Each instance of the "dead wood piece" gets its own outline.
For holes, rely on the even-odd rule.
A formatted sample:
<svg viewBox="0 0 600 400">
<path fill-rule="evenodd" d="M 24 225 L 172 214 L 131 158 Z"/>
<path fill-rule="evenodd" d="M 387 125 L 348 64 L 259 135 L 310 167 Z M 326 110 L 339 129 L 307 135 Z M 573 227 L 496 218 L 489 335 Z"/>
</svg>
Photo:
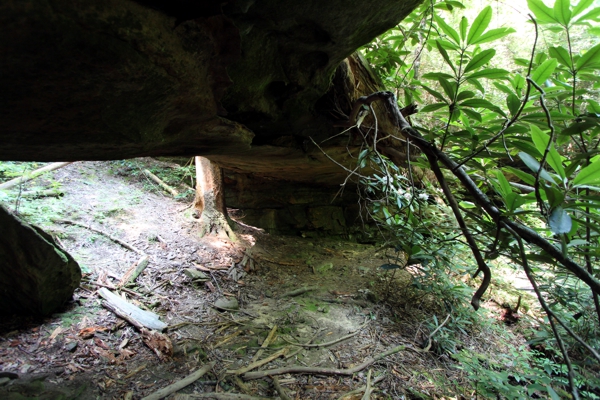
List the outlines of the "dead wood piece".
<svg viewBox="0 0 600 400">
<path fill-rule="evenodd" d="M 166 397 L 171 394 L 176 392 L 196 381 L 214 367 L 216 363 L 212 362 L 207 364 L 195 372 L 179 381 L 159 390 L 152 394 L 143 398 L 142 400 L 159 400 Z"/>
<path fill-rule="evenodd" d="M 294 297 L 305 293 L 310 291 L 314 291 L 319 289 L 319 287 L 314 286 L 312 287 L 305 287 L 293 290 L 285 293 L 280 296 L 281 297 Z"/>
<path fill-rule="evenodd" d="M 209 272 L 217 270 L 217 271 L 222 270 L 228 270 L 232 267 L 229 265 L 209 266 L 205 266 L 194 263 L 194 266 L 198 269 L 202 271 Z"/>
<path fill-rule="evenodd" d="M 252 396 L 243 394 L 231 393 L 202 393 L 200 394 L 179 394 L 175 396 L 175 400 L 186 400 L 190 399 L 203 398 L 221 400 L 272 400 L 269 398 Z"/>
<path fill-rule="evenodd" d="M 251 392 L 250 388 L 236 375 L 235 374 L 232 378 L 233 383 L 243 392 L 243 394 L 249 395 Z"/>
<path fill-rule="evenodd" d="M 130 372 L 125 376 L 124 375 L 123 379 L 128 379 L 132 377 L 138 373 L 144 370 L 147 366 L 147 364 L 144 364 Z"/>
<path fill-rule="evenodd" d="M 279 380 L 276 376 L 272 376 L 271 378 L 273 382 L 273 385 L 276 390 L 280 396 L 281 400 L 293 400 L 288 396 L 286 391 L 285 390 L 280 384 Z"/>
<path fill-rule="evenodd" d="M 124 286 L 126 284 L 130 282 L 134 282 L 137 278 L 143 271 L 148 265 L 149 261 L 149 255 L 142 255 L 140 259 L 133 264 L 123 276 L 121 280 L 118 284 L 118 287 Z"/>
<path fill-rule="evenodd" d="M 308 344 L 295 343 L 288 340 L 282 337 L 283 340 L 290 344 L 295 346 L 308 347 L 325 347 L 333 345 L 355 336 L 360 332 L 360 330 L 366 326 L 366 324 L 365 324 L 360 327 L 354 332 L 329 342 L 317 344 Z"/>
<path fill-rule="evenodd" d="M 367 377 L 367 381 L 366 385 L 365 392 L 361 400 L 370 400 L 370 397 L 372 389 L 372 384 L 371 379 L 372 369 L 369 369 Z"/>
<path fill-rule="evenodd" d="M 0 184 L 0 189 L 6 190 L 25 182 L 32 180 L 37 177 L 47 172 L 61 168 L 72 163 L 73 162 L 57 162 L 45 166 L 29 173 L 26 173 L 20 177 L 11 180 L 4 183 Z"/>
<path fill-rule="evenodd" d="M 120 317 L 126 320 L 139 329 L 146 328 L 163 332 L 168 326 L 168 325 L 159 320 L 159 316 L 156 314 L 149 311 L 144 311 L 111 292 L 107 288 L 102 288 L 97 292 L 106 300 L 101 304 Z"/>
<path fill-rule="evenodd" d="M 143 169 L 143 173 L 155 182 L 166 191 L 172 195 L 174 197 L 176 197 L 179 193 L 173 188 L 167 184 L 147 169 Z"/>
<path fill-rule="evenodd" d="M 240 375 L 266 364 L 277 358 L 281 356 L 285 356 L 291 348 L 286 347 L 269 356 L 264 359 L 254 362 L 245 367 L 241 368 L 237 370 L 228 370 L 227 373 L 230 374 Z"/>
<path fill-rule="evenodd" d="M 221 346 L 227 343 L 232 340 L 239 335 L 244 332 L 241 330 L 239 330 L 226 337 L 222 340 L 217 343 L 213 346 L 212 347 L 213 349 Z"/>
<path fill-rule="evenodd" d="M 250 362 L 254 362 L 260 358 L 265 348 L 271 343 L 275 336 L 277 329 L 277 325 L 274 325 L 264 342 L 262 343 L 261 348 L 260 348 Z"/>
<path fill-rule="evenodd" d="M 367 390 L 367 385 L 360 387 L 359 388 L 346 393 L 339 397 L 338 400 L 343 400 L 349 396 L 350 396 L 364 392 Z M 372 380 L 371 386 L 373 386 L 378 383 L 384 379 L 384 375 L 380 375 Z"/>
<path fill-rule="evenodd" d="M 318 335 L 321 331 L 323 329 L 319 329 L 305 344 L 310 344 Z M 301 348 L 292 353 L 287 355 L 284 359 L 288 359 L 294 356 L 300 352 L 303 351 L 303 348 Z"/>
<path fill-rule="evenodd" d="M 104 231 L 92 227 L 75 221 L 63 219 L 52 219 L 53 222 L 56 223 L 68 224 L 77 226 L 82 227 L 105 236 L 114 242 L 124 247 L 141 255 L 145 254 L 133 246 L 120 239 L 117 238 Z"/>
<path fill-rule="evenodd" d="M 45 197 L 60 197 L 64 195 L 63 191 L 59 189 L 48 189 L 44 190 L 30 191 L 21 193 L 22 198 L 23 197 L 38 198 Z"/>
<path fill-rule="evenodd" d="M 155 331 L 142 328 L 141 333 L 143 342 L 156 354 L 161 361 L 165 362 L 169 360 L 173 354 L 173 346 L 170 338 L 166 335 Z"/>
<path fill-rule="evenodd" d="M 388 356 L 396 353 L 405 349 L 405 345 L 399 345 L 387 351 L 367 359 L 362 363 L 354 367 L 346 369 L 339 369 L 315 367 L 305 367 L 297 366 L 278 368 L 269 370 L 252 372 L 245 373 L 242 377 L 245 380 L 250 380 L 262 378 L 273 375 L 290 374 L 296 373 L 299 374 L 310 374 L 333 375 L 351 375 L 360 371 L 372 364 Z"/>
<path fill-rule="evenodd" d="M 118 290 L 122 291 L 137 297 L 142 297 L 143 295 L 132 290 L 125 288 L 119 288 L 109 285 L 102 284 L 95 282 L 87 280 L 82 280 L 81 283 L 84 284 L 88 284 L 113 290 L 117 291 Z"/>
</svg>

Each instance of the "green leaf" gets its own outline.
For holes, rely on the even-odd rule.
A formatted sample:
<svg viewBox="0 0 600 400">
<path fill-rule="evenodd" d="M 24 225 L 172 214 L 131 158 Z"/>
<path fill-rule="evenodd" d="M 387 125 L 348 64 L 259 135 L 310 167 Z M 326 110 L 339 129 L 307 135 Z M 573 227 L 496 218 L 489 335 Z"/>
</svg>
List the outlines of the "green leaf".
<svg viewBox="0 0 600 400">
<path fill-rule="evenodd" d="M 426 106 L 419 110 L 419 112 L 423 113 L 435 111 L 444 107 L 446 107 L 449 105 L 446 103 L 433 103 L 435 104 L 430 104 Z"/>
<path fill-rule="evenodd" d="M 436 14 L 434 17 L 437 24 L 442 30 L 444 34 L 446 34 L 449 38 L 453 40 L 456 45 L 460 45 L 460 39 L 458 33 L 444 21 L 444 19 L 440 17 Z"/>
<path fill-rule="evenodd" d="M 504 116 L 506 116 L 503 110 L 502 110 L 497 106 L 490 102 L 484 99 L 468 99 L 459 104 L 464 107 L 485 108 L 495 112 Z"/>
<path fill-rule="evenodd" d="M 461 108 L 461 111 L 465 114 L 470 118 L 479 122 L 482 122 L 482 115 L 479 113 L 470 108 Z"/>
<path fill-rule="evenodd" d="M 525 79 L 522 75 L 516 74 L 511 81 L 511 83 L 514 89 L 517 94 L 524 88 L 526 84 L 526 80 Z"/>
<path fill-rule="evenodd" d="M 577 60 L 576 65 L 576 69 L 579 71 L 588 67 L 597 66 L 600 62 L 600 43 L 590 49 L 582 56 Z"/>
<path fill-rule="evenodd" d="M 504 169 L 518 177 L 519 179 L 529 185 L 533 186 L 535 183 L 535 177 L 525 172 L 520 170 L 513 167 L 504 167 Z"/>
<path fill-rule="evenodd" d="M 517 113 L 521 105 L 521 101 L 520 100 L 515 94 L 511 93 L 507 96 L 507 97 L 506 101 L 508 109 L 513 116 Z"/>
<path fill-rule="evenodd" d="M 512 193 L 512 189 L 508 181 L 504 175 L 500 170 L 495 170 L 491 172 L 493 172 L 499 184 L 500 192 L 500 193 L 503 198 L 507 197 L 509 193 Z"/>
<path fill-rule="evenodd" d="M 581 116 L 576 119 L 571 125 L 566 128 L 562 130 L 561 135 L 569 136 L 570 135 L 578 135 L 589 129 L 594 128 L 600 127 L 600 119 L 595 114 L 591 114 L 594 116 Z"/>
<path fill-rule="evenodd" d="M 446 79 L 453 79 L 455 78 L 451 75 L 446 73 L 436 72 L 431 72 L 423 75 L 422 78 L 436 80 L 438 80 L 438 78 L 442 77 Z"/>
<path fill-rule="evenodd" d="M 573 8 L 572 14 L 572 18 L 578 15 L 592 5 L 594 0 L 580 0 L 577 5 Z"/>
<path fill-rule="evenodd" d="M 596 21 L 600 15 L 600 7 L 596 7 L 584 15 L 576 19 L 575 23 L 583 25 L 588 23 L 586 23 L 582 22 L 588 20 Z M 590 33 L 589 30 L 588 33 Z"/>
<path fill-rule="evenodd" d="M 480 67 L 484 65 L 490 61 L 497 52 L 493 49 L 489 49 L 481 52 L 476 55 L 472 58 L 464 69 L 464 73 L 467 73 Z"/>
<path fill-rule="evenodd" d="M 471 91 L 465 90 L 458 93 L 456 101 L 461 101 L 465 99 L 474 97 L 475 95 L 475 93 Z"/>
<path fill-rule="evenodd" d="M 474 86 L 483 94 L 485 94 L 485 89 L 483 86 L 477 79 L 473 78 L 469 78 L 468 81 L 468 82 Z"/>
<path fill-rule="evenodd" d="M 531 76 L 532 80 L 539 85 L 541 85 L 551 76 L 555 69 L 558 63 L 555 58 L 550 58 L 544 62 L 536 68 Z"/>
<path fill-rule="evenodd" d="M 487 28 L 491 20 L 492 14 L 492 10 L 491 6 L 487 6 L 482 10 L 473 22 L 473 23 L 469 30 L 467 37 L 467 45 L 471 44 L 481 36 Z"/>
<path fill-rule="evenodd" d="M 475 72 L 470 75 L 465 77 L 467 80 L 480 78 L 495 79 L 506 79 L 508 76 L 508 71 L 503 69 L 495 68 L 490 68 Z"/>
<path fill-rule="evenodd" d="M 437 99 L 439 100 L 447 103 L 448 102 L 441 93 L 430 88 L 428 86 L 422 85 L 423 90 L 424 89 L 433 96 Z"/>
<path fill-rule="evenodd" d="M 461 19 L 460 26 L 460 36 L 463 41 L 466 39 L 467 28 L 468 26 L 468 22 L 467 18 L 463 16 Z"/>
<path fill-rule="evenodd" d="M 493 82 L 494 86 L 504 93 L 508 95 L 512 95 L 511 94 L 516 96 L 513 89 L 501 83 L 497 82 Z"/>
<path fill-rule="evenodd" d="M 525 166 L 529 167 L 536 175 L 540 169 L 540 164 L 535 158 L 528 154 L 523 152 L 519 152 L 518 155 L 521 160 L 527 165 Z M 552 177 L 545 169 L 541 169 L 540 177 L 553 184 L 557 184 Z"/>
<path fill-rule="evenodd" d="M 503 199 L 506 205 L 507 209 L 511 212 L 512 212 L 516 210 L 527 201 L 525 198 L 513 192 L 511 192 L 505 197 Z"/>
<path fill-rule="evenodd" d="M 448 53 L 447 53 L 446 49 L 444 49 L 440 41 L 438 40 L 436 40 L 436 45 L 438 49 L 438 50 L 446 62 L 452 69 L 456 74 L 456 70 L 452 62 L 449 57 Z"/>
<path fill-rule="evenodd" d="M 568 52 L 564 47 L 560 46 L 561 47 L 551 47 L 549 50 L 549 55 L 554 58 L 558 60 L 559 63 L 569 68 L 570 69 L 572 69 L 572 66 L 571 59 Z"/>
<path fill-rule="evenodd" d="M 440 77 L 438 80 L 444 91 L 448 97 L 451 101 L 454 99 L 456 92 L 456 84 L 445 79 Z"/>
<path fill-rule="evenodd" d="M 439 41 L 441 46 L 445 49 L 448 50 L 456 51 L 460 50 L 460 47 L 457 45 L 447 40 L 441 39 L 436 39 L 436 41 Z"/>
<path fill-rule="evenodd" d="M 568 27 L 571 17 L 570 0 L 555 0 L 554 7 L 553 11 L 554 17 L 559 23 L 565 27 Z"/>
<path fill-rule="evenodd" d="M 587 102 L 588 106 L 587 108 L 588 112 L 598 114 L 600 114 L 600 103 L 590 99 L 588 99 Z"/>
<path fill-rule="evenodd" d="M 536 147 L 540 154 L 544 154 L 547 146 L 549 146 L 550 136 L 545 133 L 538 127 L 534 125 L 531 125 L 531 136 L 534 143 Z M 547 158 L 547 162 L 553 169 L 563 180 L 566 178 L 564 169 L 562 165 L 562 159 L 555 148 L 553 143 L 550 143 L 549 152 Z"/>
<path fill-rule="evenodd" d="M 544 189 L 550 208 L 558 207 L 559 206 L 563 203 L 565 196 L 563 192 L 559 190 L 552 186 L 546 186 Z"/>
<path fill-rule="evenodd" d="M 571 230 L 572 222 L 571 218 L 567 212 L 561 207 L 555 207 L 551 212 L 549 219 L 549 226 L 552 232 L 556 234 L 562 234 L 567 233 Z"/>
<path fill-rule="evenodd" d="M 529 9 L 533 12 L 536 19 L 539 23 L 548 23 L 557 22 L 554 16 L 553 10 L 546 6 L 542 1 L 538 0 L 529 0 L 527 1 Z"/>
<path fill-rule="evenodd" d="M 486 32 L 477 39 L 471 42 L 471 45 L 476 45 L 486 43 L 497 40 L 517 31 L 513 28 L 507 27 L 492 29 Z"/>
<path fill-rule="evenodd" d="M 589 185 L 591 184 L 600 183 L 600 157 L 596 157 L 594 161 L 590 164 L 581 170 L 572 182 L 574 186 Z"/>
</svg>

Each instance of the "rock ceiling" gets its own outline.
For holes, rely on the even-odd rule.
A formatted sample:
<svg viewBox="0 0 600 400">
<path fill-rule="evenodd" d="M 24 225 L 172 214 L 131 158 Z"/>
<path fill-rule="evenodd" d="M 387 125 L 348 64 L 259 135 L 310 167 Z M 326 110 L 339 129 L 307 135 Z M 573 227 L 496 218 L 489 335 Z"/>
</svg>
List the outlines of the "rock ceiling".
<svg viewBox="0 0 600 400">
<path fill-rule="evenodd" d="M 1 60 L 0 65 L 0 114 L 0 160 L 98 160 L 161 155 L 204 155 L 233 171 L 256 174 L 262 177 L 310 182 L 339 182 L 341 170 L 326 159 L 310 142 L 311 137 L 318 141 L 336 133 L 325 100 L 337 67 L 359 47 L 398 23 L 418 4 L 419 0 L 381 0 L 377 2 L 334 0 L 240 0 L 218 2 L 199 0 L 95 0 L 11 0 L 0 3 Z M 343 157 L 343 146 L 332 145 L 326 150 L 335 156 Z"/>
</svg>

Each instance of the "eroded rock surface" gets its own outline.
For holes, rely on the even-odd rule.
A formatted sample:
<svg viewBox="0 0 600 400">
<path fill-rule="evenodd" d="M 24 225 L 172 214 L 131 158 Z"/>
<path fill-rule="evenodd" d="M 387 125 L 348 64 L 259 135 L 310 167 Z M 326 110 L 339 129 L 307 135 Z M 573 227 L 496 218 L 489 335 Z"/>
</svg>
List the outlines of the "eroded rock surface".
<svg viewBox="0 0 600 400">
<path fill-rule="evenodd" d="M 74 291 L 79 285 L 81 278 L 81 271 L 77 262 L 65 251 L 59 248 L 50 235 L 39 229 L 20 220 L 0 205 L 0 314 L 9 314 L 16 313 L 43 316 L 51 314 L 71 298 Z"/>
<path fill-rule="evenodd" d="M 381 89 L 357 56 L 349 57 L 358 48 L 401 21 L 421 0 L 361 2 L 306 0 L 235 0 L 220 2 L 204 0 L 117 0 L 95 1 L 73 0 L 10 0 L 0 3 L 1 62 L 0 67 L 0 160 L 25 160 L 48 161 L 125 159 L 130 157 L 168 155 L 204 156 L 231 172 L 272 180 L 274 190 L 290 191 L 298 182 L 315 186 L 319 192 L 327 185 L 330 199 L 334 197 L 347 173 L 322 153 L 349 167 L 355 162 L 346 149 L 349 143 L 347 135 L 328 141 L 324 140 L 343 131 L 333 123 L 347 116 L 356 97 Z M 385 117 L 379 117 L 379 128 L 385 129 Z"/>
</svg>

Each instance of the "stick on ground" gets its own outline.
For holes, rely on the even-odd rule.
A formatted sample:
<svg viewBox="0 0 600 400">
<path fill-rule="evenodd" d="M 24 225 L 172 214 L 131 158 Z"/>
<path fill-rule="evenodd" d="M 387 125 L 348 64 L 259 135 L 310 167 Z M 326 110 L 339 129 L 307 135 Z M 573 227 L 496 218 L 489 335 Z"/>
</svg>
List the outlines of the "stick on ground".
<svg viewBox="0 0 600 400">
<path fill-rule="evenodd" d="M 143 398 L 142 400 L 159 400 L 168 396 L 171 394 L 176 392 L 196 381 L 214 367 L 216 363 L 212 362 L 207 364 L 197 371 L 188 376 L 181 380 L 161 389 L 154 393 L 150 395 Z"/>
<path fill-rule="evenodd" d="M 70 162 L 59 162 L 57 163 L 53 163 L 28 173 L 26 173 L 22 176 L 11 180 L 4 183 L 0 184 L 0 189 L 9 189 L 22 183 L 26 182 L 35 178 L 45 173 L 65 166 L 72 163 Z"/>
<path fill-rule="evenodd" d="M 115 237 L 104 231 L 92 227 L 79 222 L 63 219 L 51 219 L 55 223 L 69 224 L 72 225 L 82 227 L 105 236 L 114 242 L 124 247 L 141 255 L 145 254 L 133 246 L 127 243 L 122 240 Z"/>
<path fill-rule="evenodd" d="M 290 373 L 305 374 L 337 375 L 351 375 L 364 369 L 370 365 L 388 356 L 403 350 L 407 347 L 403 345 L 399 345 L 385 352 L 379 354 L 374 357 L 368 359 L 362 363 L 352 368 L 346 369 L 339 369 L 315 367 L 305 367 L 297 366 L 278 368 L 269 370 L 252 372 L 245 373 L 242 378 L 246 380 L 250 380 L 257 379 L 272 375 L 278 375 Z"/>
</svg>

